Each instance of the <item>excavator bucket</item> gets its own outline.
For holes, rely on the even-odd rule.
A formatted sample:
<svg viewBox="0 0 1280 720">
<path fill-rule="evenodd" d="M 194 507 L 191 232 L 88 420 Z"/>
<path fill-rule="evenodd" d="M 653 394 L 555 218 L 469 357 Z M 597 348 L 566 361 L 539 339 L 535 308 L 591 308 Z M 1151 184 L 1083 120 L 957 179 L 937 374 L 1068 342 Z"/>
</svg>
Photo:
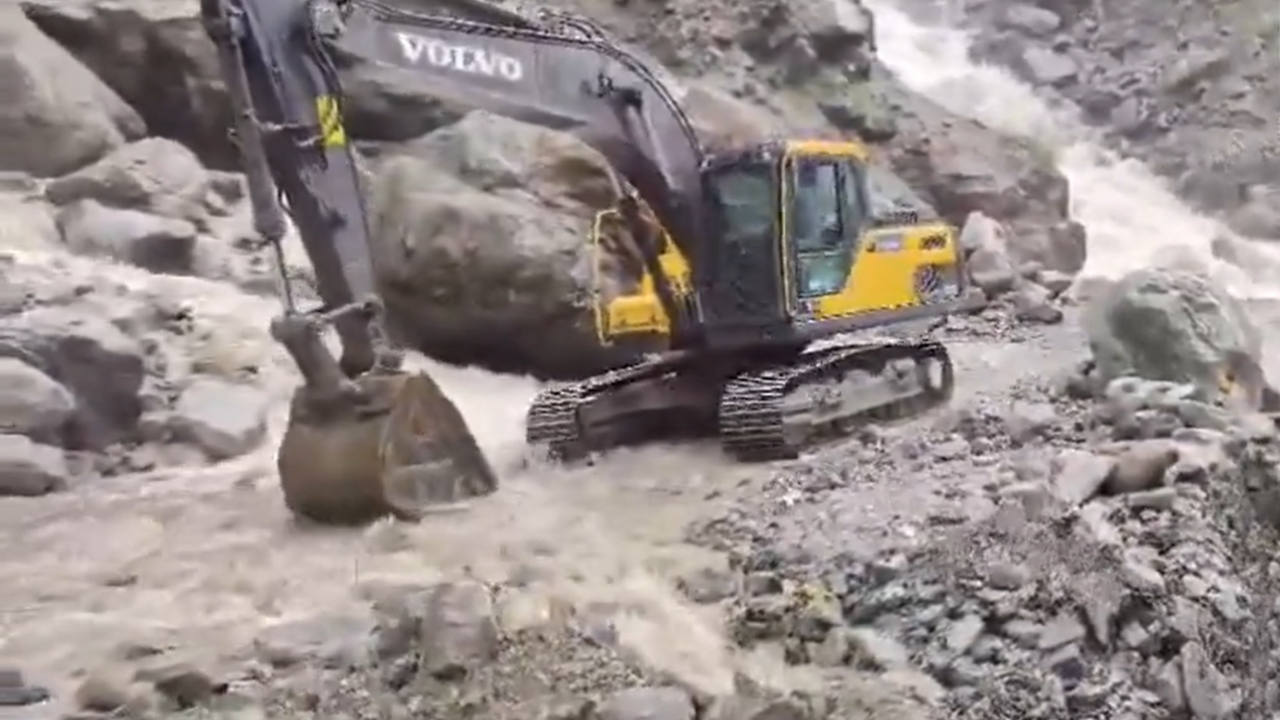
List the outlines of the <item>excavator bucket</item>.
<svg viewBox="0 0 1280 720">
<path fill-rule="evenodd" d="M 326 525 L 358 525 L 389 515 L 408 520 L 419 520 L 431 506 L 493 493 L 498 480 L 457 408 L 428 375 L 411 373 L 368 374 L 355 381 L 361 391 L 361 401 L 317 413 L 305 387 L 294 393 L 289 421 L 276 461 L 286 504 L 295 515 Z"/>
</svg>

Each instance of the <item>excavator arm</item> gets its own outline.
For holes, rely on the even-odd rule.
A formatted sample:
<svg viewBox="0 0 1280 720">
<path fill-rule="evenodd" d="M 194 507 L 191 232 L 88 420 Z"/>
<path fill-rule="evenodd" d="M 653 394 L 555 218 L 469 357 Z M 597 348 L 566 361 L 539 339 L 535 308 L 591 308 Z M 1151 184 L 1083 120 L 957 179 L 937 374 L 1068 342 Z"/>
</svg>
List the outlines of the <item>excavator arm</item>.
<svg viewBox="0 0 1280 720">
<path fill-rule="evenodd" d="M 360 522 L 388 513 L 416 517 L 429 502 L 491 492 L 497 481 L 456 408 L 428 377 L 401 372 L 401 353 L 387 340 L 371 254 L 371 234 L 355 155 L 343 125 L 339 67 L 346 62 L 376 63 L 432 94 L 525 121 L 573 132 L 601 153 L 642 198 L 696 268 L 701 227 L 701 147 L 689 121 L 667 89 L 642 60 L 609 41 L 591 24 L 554 16 L 547 23 L 492 24 L 408 13 L 366 0 L 200 0 L 206 32 L 214 42 L 234 113 L 233 128 L 242 158 L 256 231 L 279 251 L 291 216 L 315 273 L 321 306 L 302 309 L 281 269 L 284 313 L 272 323 L 272 336 L 285 347 L 303 376 L 277 460 L 286 502 L 295 513 L 324 522 Z M 658 287 L 674 329 L 692 324 L 692 311 L 678 304 L 670 287 Z M 654 237 L 639 240 L 650 273 L 661 278 Z M 336 359 L 323 342 L 328 327 L 333 327 L 343 347 Z M 637 230 L 641 228 L 637 201 L 623 204 Z"/>
</svg>

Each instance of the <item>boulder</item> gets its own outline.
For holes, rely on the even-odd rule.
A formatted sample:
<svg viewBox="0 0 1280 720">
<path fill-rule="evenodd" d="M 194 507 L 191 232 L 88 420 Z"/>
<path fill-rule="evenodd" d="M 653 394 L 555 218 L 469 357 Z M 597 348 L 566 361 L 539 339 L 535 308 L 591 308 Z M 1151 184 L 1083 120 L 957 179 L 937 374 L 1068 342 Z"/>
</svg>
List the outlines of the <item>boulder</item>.
<svg viewBox="0 0 1280 720">
<path fill-rule="evenodd" d="M 4 219 L 3 226 L 0 226 L 0 251 L 47 251 L 55 248 L 59 245 L 60 234 L 51 208 L 40 198 L 31 197 L 25 192 L 2 192 L 0 196 L 0 214 Z"/>
<path fill-rule="evenodd" d="M 6 316 L 0 323 L 0 357 L 18 359 L 35 367 L 75 395 L 77 410 L 69 421 L 65 438 L 68 448 L 100 449 L 133 437 L 142 409 L 139 393 L 145 376 L 143 353 L 139 344 L 106 319 L 86 315 L 78 307 L 36 307 L 20 315 Z"/>
<path fill-rule="evenodd" d="M 74 202 L 58 211 L 57 220 L 63 243 L 72 252 L 83 255 L 105 257 L 156 272 L 182 274 L 191 273 L 195 257 L 197 230 L 191 222 L 135 210 L 107 207 L 94 200 L 88 199 Z"/>
<path fill-rule="evenodd" d="M 198 446 L 210 460 L 224 460 L 249 452 L 266 437 L 268 405 L 266 396 L 257 389 L 212 378 L 199 378 L 183 391 L 174 409 L 171 425 L 175 438 Z"/>
<path fill-rule="evenodd" d="M 401 148 L 401 153 L 384 161 L 371 187 L 375 254 L 392 324 L 408 344 L 444 361 L 554 377 L 570 377 L 597 372 L 621 360 L 618 354 L 598 345 L 591 312 L 592 265 L 588 234 L 596 210 L 611 206 L 615 192 L 604 159 L 576 138 L 485 113 L 472 113 L 462 121 Z"/>
<path fill-rule="evenodd" d="M 0 111 L 0 170 L 27 172 L 39 176 L 59 175 L 96 160 L 128 140 L 141 136 L 145 129 L 140 117 L 74 57 L 46 36 L 24 16 L 15 4 L 7 4 L 0 12 L 0 86 L 5 90 L 4 106 Z"/>
<path fill-rule="evenodd" d="M 929 100 L 908 91 L 894 81 L 884 81 L 886 101 L 898 109 L 897 133 L 886 149 L 890 167 L 929 202 L 942 217 L 960 227 L 975 210 L 1008 228 L 1008 253 L 1016 266 L 1033 261 L 1048 270 L 1075 275 L 1083 268 L 1087 253 L 1085 228 L 1070 217 L 1068 180 L 1026 140 L 1006 136 L 971 120 L 955 117 Z"/>
<path fill-rule="evenodd" d="M 144 211 L 165 217 L 203 222 L 206 215 L 206 201 L 212 190 L 208 173 L 191 151 L 175 142 L 160 138 L 148 138 L 123 147 L 89 166 L 48 183 L 45 194 L 48 200 L 59 207 L 86 200 L 92 200 L 109 207 Z"/>
<path fill-rule="evenodd" d="M 199 20 L 197 5 L 159 0 L 36 0 L 21 2 L 22 9 L 38 27 L 77 58 L 141 116 L 151 134 L 180 141 L 204 159 L 224 168 L 234 168 L 239 162 L 227 134 L 231 111 L 218 70 L 216 54 Z"/>
<path fill-rule="evenodd" d="M 1206 397 L 1219 397 L 1225 376 L 1237 374 L 1242 367 L 1257 368 L 1262 345 L 1259 334 L 1243 306 L 1223 288 L 1204 275 L 1164 269 L 1140 269 L 1124 276 L 1087 304 L 1083 322 L 1096 363 L 1096 371 L 1102 384 L 1129 375 L 1155 380 L 1194 384 Z"/>
<path fill-rule="evenodd" d="M 75 397 L 63 386 L 38 369 L 15 358 L 0 356 L 0 433 L 15 434 L 48 440 L 60 438 L 64 426 L 76 412 Z"/>
<path fill-rule="evenodd" d="M 1018 281 L 1017 269 L 1010 258 L 1006 231 L 999 223 L 975 210 L 969 214 L 961 229 L 959 241 L 967 257 L 966 267 L 973 285 L 979 288 L 990 299 L 1011 291 Z"/>
<path fill-rule="evenodd" d="M 43 495 L 66 488 L 71 477 L 62 452 L 56 448 L 36 443 L 22 435 L 0 434 L 0 496 L 20 496 L 31 497 Z"/>
</svg>

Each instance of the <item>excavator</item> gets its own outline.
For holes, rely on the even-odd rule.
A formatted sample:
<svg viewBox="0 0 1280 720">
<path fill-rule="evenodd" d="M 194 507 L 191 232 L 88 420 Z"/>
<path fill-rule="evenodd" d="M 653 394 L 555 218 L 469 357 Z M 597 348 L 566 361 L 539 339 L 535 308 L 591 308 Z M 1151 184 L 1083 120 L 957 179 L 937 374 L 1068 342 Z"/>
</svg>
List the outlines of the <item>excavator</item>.
<svg viewBox="0 0 1280 720">
<path fill-rule="evenodd" d="M 277 460 L 286 504 L 295 515 L 323 523 L 361 524 L 383 515 L 418 518 L 434 504 L 491 493 L 498 478 L 457 409 L 428 375 L 406 371 L 403 351 L 388 332 L 355 152 L 343 122 L 342 63 L 375 63 L 438 98 L 576 135 L 603 156 L 620 179 L 617 205 L 598 215 L 590 240 L 598 257 L 609 228 L 625 228 L 625 250 L 641 269 L 641 281 L 594 306 L 600 342 L 656 337 L 662 350 L 592 378 L 546 385 L 527 411 L 526 442 L 556 461 L 576 461 L 618 446 L 675 438 L 717 438 L 727 454 L 744 461 L 786 460 L 822 440 L 849 434 L 860 424 L 915 414 L 950 398 L 954 374 L 946 348 L 931 339 L 868 340 L 849 333 L 913 321 L 936 321 L 964 307 L 965 276 L 956 234 L 946 223 L 922 221 L 914 211 L 873 212 L 866 148 L 857 141 L 771 138 L 714 151 L 704 146 L 671 86 L 654 66 L 591 21 L 562 13 L 531 15 L 493 7 L 491 20 L 412 12 L 370 0 L 200 0 L 204 28 L 216 47 L 234 115 L 231 132 L 240 154 L 257 234 L 278 249 L 292 219 L 315 273 L 319 306 L 305 309 L 282 272 L 284 312 L 271 323 L 271 336 L 285 348 L 301 374 Z M 342 347 L 339 354 L 329 348 L 330 328 Z"/>
</svg>

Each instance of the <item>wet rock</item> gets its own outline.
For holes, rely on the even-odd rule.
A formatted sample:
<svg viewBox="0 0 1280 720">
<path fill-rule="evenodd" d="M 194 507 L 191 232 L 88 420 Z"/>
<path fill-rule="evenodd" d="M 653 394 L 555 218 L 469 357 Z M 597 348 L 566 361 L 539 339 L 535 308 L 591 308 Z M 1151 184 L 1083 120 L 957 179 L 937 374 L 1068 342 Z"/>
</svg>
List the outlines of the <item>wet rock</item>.
<svg viewBox="0 0 1280 720">
<path fill-rule="evenodd" d="M 0 433 L 25 435 L 36 439 L 56 442 L 61 440 L 62 428 L 75 413 L 75 399 L 66 388 L 39 370 L 15 358 L 0 357 Z"/>
<path fill-rule="evenodd" d="M 170 423 L 176 439 L 198 446 L 211 460 L 223 460 L 241 455 L 253 449 L 263 441 L 267 428 L 268 400 L 260 390 L 245 385 L 232 383 L 213 378 L 198 378 L 184 390 L 176 403 Z"/>
<path fill-rule="evenodd" d="M 18 435 L 0 434 L 0 495 L 33 497 L 64 489 L 69 485 L 70 472 L 62 452 L 56 448 L 36 443 L 26 437 Z"/>
<path fill-rule="evenodd" d="M 1104 489 L 1107 493 L 1115 495 L 1150 490 L 1163 484 L 1166 471 L 1180 458 L 1176 447 L 1167 442 L 1154 440 L 1138 443 L 1124 451 L 1116 458 L 1114 468 L 1107 478 Z"/>
<path fill-rule="evenodd" d="M 679 588 L 683 594 L 695 603 L 704 604 L 716 603 L 731 597 L 737 592 L 737 578 L 730 572 L 714 568 L 702 568 L 681 578 L 678 583 Z"/>
<path fill-rule="evenodd" d="M 48 183 L 45 194 L 49 201 L 60 207 L 91 199 L 104 206 L 141 211 L 161 216 L 203 223 L 206 215 L 205 202 L 210 190 L 208 172 L 191 151 L 175 142 L 160 138 L 148 138 L 122 147 L 93 164 Z"/>
<path fill-rule="evenodd" d="M 8 4 L 0 12 L 0 24 L 5 28 L 0 37 L 0 87 L 6 88 L 4 109 L 0 113 L 0 170 L 17 170 L 40 176 L 60 175 L 95 160 L 143 132 L 142 120 L 120 98 L 63 48 L 51 40 L 26 18 L 17 4 Z"/>
<path fill-rule="evenodd" d="M 105 257 L 156 272 L 179 274 L 191 273 L 194 263 L 197 232 L 196 227 L 188 221 L 163 217 L 140 211 L 107 207 L 93 200 L 82 200 L 65 207 L 58 212 L 57 219 L 63 242 L 70 251 L 83 255 Z"/>
<path fill-rule="evenodd" d="M 1072 84 L 1077 80 L 1080 71 L 1078 66 L 1068 55 L 1038 46 L 1032 45 L 1024 48 L 1013 63 L 1015 71 L 1031 82 L 1039 86 L 1060 87 Z"/>
<path fill-rule="evenodd" d="M 51 207 L 41 199 L 26 193 L 21 194 L 0 192 L 0 212 L 5 218 L 4 232 L 0 234 L 0 251 L 54 251 L 59 247 L 60 238 Z M 0 291 L 0 316 L 19 310 L 25 299 L 17 287 L 9 286 L 6 291 Z"/>
<path fill-rule="evenodd" d="M 370 649 L 371 624 L 366 619 L 346 616 L 323 616 L 304 620 L 279 623 L 263 629 L 254 640 L 254 647 L 261 659 L 275 667 L 288 667 L 303 663 L 318 663 L 325 667 L 344 668 L 358 665 L 366 659 Z"/>
<path fill-rule="evenodd" d="M 598 709 L 600 720 L 693 720 L 696 716 L 696 709 L 692 699 L 687 692 L 679 688 L 671 687 L 640 687 L 623 690 L 615 693 L 603 702 Z"/>
<path fill-rule="evenodd" d="M 1052 485 L 1055 495 L 1062 501 L 1072 505 L 1078 505 L 1087 501 L 1101 491 L 1105 483 L 1114 470 L 1116 460 L 1085 451 L 1072 449 L 1062 451 L 1054 460 L 1055 469 Z"/>
<path fill-rule="evenodd" d="M 184 709 L 207 703 L 214 695 L 225 691 L 225 685 L 214 681 L 206 672 L 187 662 L 167 662 L 160 660 L 138 670 L 134 677 L 136 681 L 151 684 L 161 694 L 180 708 Z"/>
<path fill-rule="evenodd" d="M 86 710 L 104 712 L 113 712 L 124 708 L 133 696 L 129 675 L 119 671 L 99 670 L 89 674 L 76 689 L 74 697 L 77 705 Z"/>
<path fill-rule="evenodd" d="M 885 671 L 910 667 L 909 651 L 897 641 L 871 627 L 855 627 L 849 629 L 848 635 L 851 651 L 851 664 L 867 669 Z"/>
<path fill-rule="evenodd" d="M 69 447 L 99 449 L 132 437 L 142 409 L 139 394 L 146 374 L 141 346 L 104 318 L 89 316 L 73 308 L 43 307 L 24 313 L 19 320 L 0 322 L 0 357 L 18 358 L 37 368 L 72 392 L 77 398 L 77 411 L 69 424 L 65 437 Z"/>
<path fill-rule="evenodd" d="M 959 242 L 967 253 L 966 267 L 973 285 L 981 289 L 988 299 L 999 296 L 1012 290 L 1017 280 L 1016 268 L 1009 257 L 1004 229 L 995 221 L 979 212 L 970 212 L 960 232 Z"/>
<path fill-rule="evenodd" d="M 492 661 L 498 650 L 499 634 L 494 604 L 487 588 L 482 584 L 474 582 L 442 583 L 406 599 L 400 611 L 400 623 L 415 634 L 417 648 L 420 653 L 419 671 L 440 680 L 459 680 L 473 669 Z"/>
<path fill-rule="evenodd" d="M 1046 288 L 1038 284 L 1027 282 L 1023 282 L 1014 292 L 1012 296 L 1013 307 L 1017 318 L 1024 321 L 1045 324 L 1056 324 L 1062 322 L 1065 317 L 1063 311 L 1052 303 L 1052 293 Z"/>
<path fill-rule="evenodd" d="M 1245 360 L 1256 366 L 1260 351 L 1260 336 L 1243 306 L 1209 278 L 1189 273 L 1158 269 L 1143 269 L 1127 274 L 1103 296 L 1090 303 L 1083 320 L 1100 377 L 1104 383 L 1128 375 L 1154 380 L 1194 384 L 1206 398 L 1219 396 L 1224 379 Z"/>
<path fill-rule="evenodd" d="M 51 695 L 48 689 L 41 686 L 29 684 L 21 671 L 15 668 L 0 668 L 0 707 L 19 707 L 38 704 L 49 700 Z"/>
<path fill-rule="evenodd" d="M 1056 426 L 1060 419 L 1057 411 L 1052 404 L 1045 402 L 1036 402 L 1016 401 L 1011 403 L 1003 418 L 1006 431 L 1016 443 L 1026 443 L 1045 436 L 1047 432 Z"/>
<path fill-rule="evenodd" d="M 1032 5 L 1020 3 L 1014 3 L 1005 8 L 1000 20 L 1001 26 L 1021 31 L 1033 36 L 1044 37 L 1050 36 L 1062 26 L 1062 19 L 1052 11 Z"/>
</svg>

